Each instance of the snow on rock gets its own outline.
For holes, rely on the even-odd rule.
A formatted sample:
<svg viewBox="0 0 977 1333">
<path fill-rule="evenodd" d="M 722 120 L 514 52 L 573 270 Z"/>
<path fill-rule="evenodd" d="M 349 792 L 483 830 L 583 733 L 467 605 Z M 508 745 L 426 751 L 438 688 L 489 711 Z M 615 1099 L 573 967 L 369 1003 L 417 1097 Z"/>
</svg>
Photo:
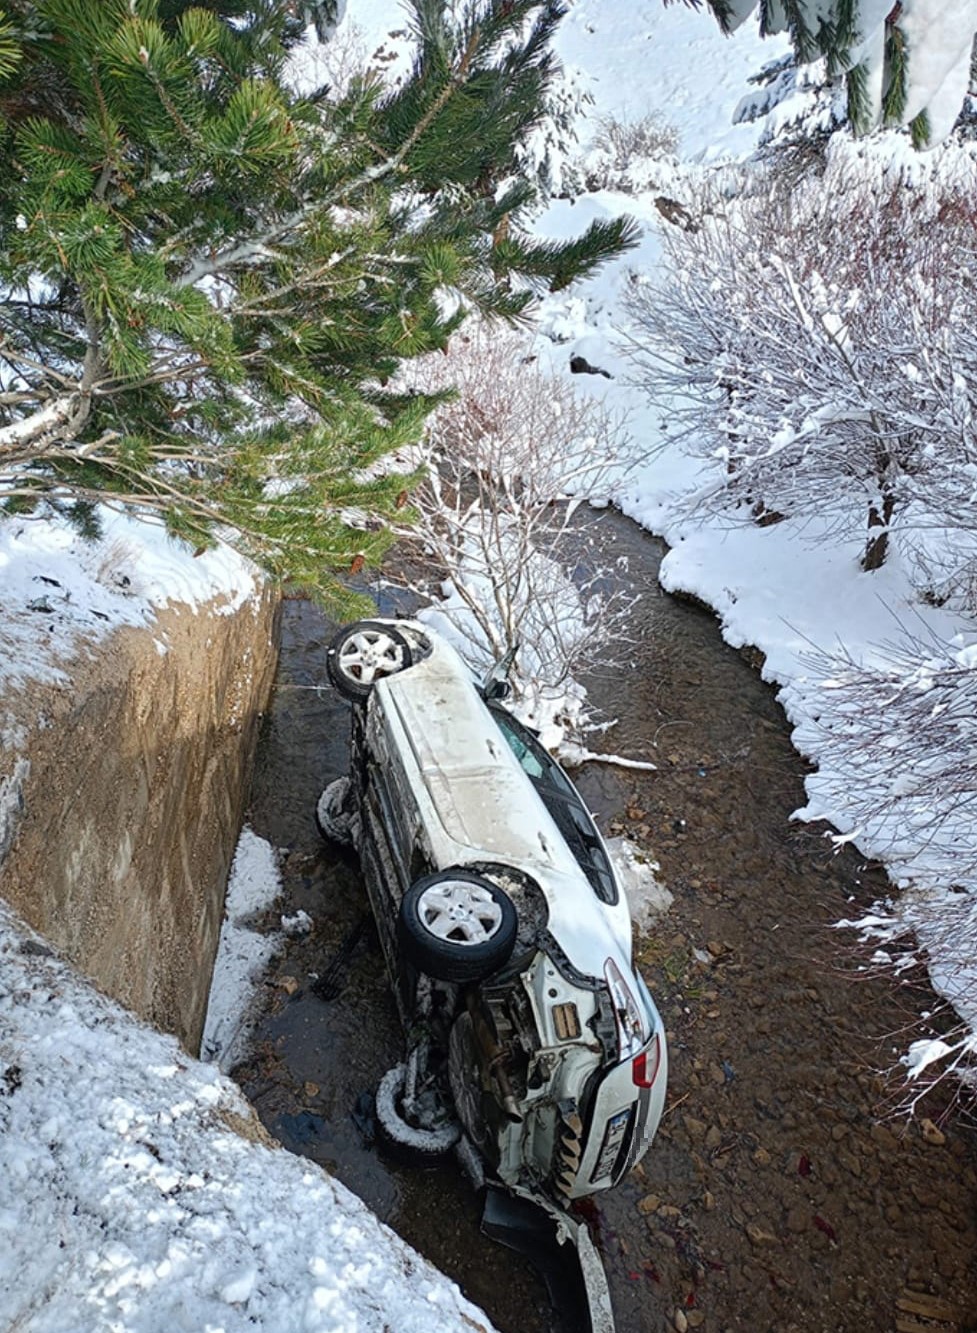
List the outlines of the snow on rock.
<svg viewBox="0 0 977 1333">
<path fill-rule="evenodd" d="M 372 1216 L 361 1202 L 312 1163 L 262 1143 L 246 1101 L 217 1068 L 190 1059 L 176 1041 L 141 1024 L 90 988 L 0 907 L 0 1183 L 0 1323 L 21 1333 L 255 1333 L 425 1333 L 492 1329 L 485 1316 L 463 1299 L 457 1289 Z"/>
</svg>

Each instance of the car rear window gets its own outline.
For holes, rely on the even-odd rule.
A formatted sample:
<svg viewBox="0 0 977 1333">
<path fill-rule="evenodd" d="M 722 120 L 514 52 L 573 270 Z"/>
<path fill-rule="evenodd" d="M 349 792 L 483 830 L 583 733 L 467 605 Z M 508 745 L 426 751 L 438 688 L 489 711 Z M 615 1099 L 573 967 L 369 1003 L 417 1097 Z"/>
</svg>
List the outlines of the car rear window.
<svg viewBox="0 0 977 1333">
<path fill-rule="evenodd" d="M 610 906 L 618 902 L 618 888 L 595 826 L 576 789 L 558 765 L 531 732 L 504 710 L 493 707 L 490 711 L 508 745 L 531 780 L 570 849 L 598 897 Z"/>
</svg>

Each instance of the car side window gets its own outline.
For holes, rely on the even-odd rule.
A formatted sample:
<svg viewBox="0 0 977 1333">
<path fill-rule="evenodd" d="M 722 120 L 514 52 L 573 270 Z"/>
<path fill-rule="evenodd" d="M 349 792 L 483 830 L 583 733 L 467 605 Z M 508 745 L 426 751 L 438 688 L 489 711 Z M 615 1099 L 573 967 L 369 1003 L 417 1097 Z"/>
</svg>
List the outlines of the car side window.
<svg viewBox="0 0 977 1333">
<path fill-rule="evenodd" d="M 570 849 L 598 897 L 604 902 L 614 906 L 619 899 L 617 884 L 593 821 L 574 786 L 532 733 L 503 709 L 490 706 L 490 711 L 508 745 L 531 780 Z"/>
</svg>

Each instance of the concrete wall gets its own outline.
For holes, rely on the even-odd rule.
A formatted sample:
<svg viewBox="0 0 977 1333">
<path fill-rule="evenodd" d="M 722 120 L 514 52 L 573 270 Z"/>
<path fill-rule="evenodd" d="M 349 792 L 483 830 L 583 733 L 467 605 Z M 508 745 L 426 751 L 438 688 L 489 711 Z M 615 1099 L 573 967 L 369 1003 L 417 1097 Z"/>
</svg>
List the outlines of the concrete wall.
<svg viewBox="0 0 977 1333">
<path fill-rule="evenodd" d="M 37 687 L 1 702 L 8 724 L 15 718 L 24 739 L 0 776 L 8 810 L 17 813 L 6 850 L 0 846 L 0 893 L 16 911 L 103 989 L 140 1016 L 177 1035 L 192 1053 L 198 1049 L 222 915 L 224 888 L 249 788 L 259 717 L 269 698 L 277 657 L 277 600 L 270 592 L 232 615 L 171 605 L 149 629 L 121 629 L 72 664 L 69 685 Z"/>
</svg>

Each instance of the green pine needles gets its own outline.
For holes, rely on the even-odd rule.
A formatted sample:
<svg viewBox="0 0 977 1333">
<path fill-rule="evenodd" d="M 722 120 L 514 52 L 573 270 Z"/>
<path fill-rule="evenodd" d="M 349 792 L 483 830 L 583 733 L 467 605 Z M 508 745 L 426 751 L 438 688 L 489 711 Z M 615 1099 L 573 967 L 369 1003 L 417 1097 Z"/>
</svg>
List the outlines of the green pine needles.
<svg viewBox="0 0 977 1333">
<path fill-rule="evenodd" d="M 530 240 L 521 225 L 534 193 L 518 166 L 518 141 L 538 122 L 556 69 L 549 46 L 563 6 L 522 0 L 479 0 L 455 23 L 442 0 L 416 0 L 413 19 L 420 42 L 413 75 L 394 93 L 365 72 L 340 99 L 323 90 L 305 99 L 290 94 L 283 75 L 288 49 L 302 33 L 292 5 L 221 0 L 193 7 L 171 0 L 5 0 L 0 15 L 0 507 L 61 509 L 90 531 L 99 500 L 163 513 L 172 531 L 199 545 L 224 535 L 280 578 L 349 610 L 341 574 L 381 556 L 392 516 L 402 522 L 409 481 L 378 466 L 389 453 L 419 440 L 433 401 L 383 388 L 404 359 L 443 349 L 467 310 L 517 321 L 538 289 L 563 286 L 637 239 L 629 221 L 598 225 L 568 244 Z M 328 23 L 335 5 L 305 5 L 302 17 Z"/>
</svg>

